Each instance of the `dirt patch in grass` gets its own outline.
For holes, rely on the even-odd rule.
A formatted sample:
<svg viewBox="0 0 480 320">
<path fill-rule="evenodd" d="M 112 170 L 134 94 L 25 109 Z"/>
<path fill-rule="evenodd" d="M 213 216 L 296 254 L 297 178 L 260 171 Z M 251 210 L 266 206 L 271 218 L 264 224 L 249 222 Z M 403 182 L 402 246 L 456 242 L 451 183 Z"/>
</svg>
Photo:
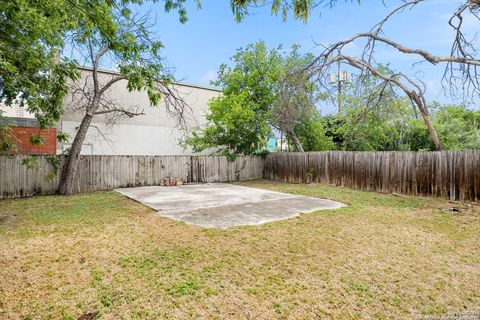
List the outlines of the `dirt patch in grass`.
<svg viewBox="0 0 480 320">
<path fill-rule="evenodd" d="M 15 225 L 17 220 L 17 214 L 14 212 L 0 212 L 0 230 L 6 231 L 5 230 L 9 229 Z"/>
<path fill-rule="evenodd" d="M 98 319 L 317 319 L 382 319 L 415 318 L 419 316 L 438 316 L 451 312 L 476 309 L 480 300 L 480 246 L 480 217 L 474 208 L 456 214 L 443 210 L 452 204 L 440 199 L 401 197 L 316 185 L 296 185 L 262 181 L 242 183 L 247 186 L 331 199 L 351 204 L 347 208 L 302 215 L 297 218 L 256 226 L 217 230 L 189 226 L 160 217 L 151 210 L 116 193 L 103 192 L 67 197 L 41 197 L 0 202 L 0 216 L 16 214 L 7 226 L 0 224 L 0 319 L 76 319 L 82 315 L 98 312 Z"/>
</svg>

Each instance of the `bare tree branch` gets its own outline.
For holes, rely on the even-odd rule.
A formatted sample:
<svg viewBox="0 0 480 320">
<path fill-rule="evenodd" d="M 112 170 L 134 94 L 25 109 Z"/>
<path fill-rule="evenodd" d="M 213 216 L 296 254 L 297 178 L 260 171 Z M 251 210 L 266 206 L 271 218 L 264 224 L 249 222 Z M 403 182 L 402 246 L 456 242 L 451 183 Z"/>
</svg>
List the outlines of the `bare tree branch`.
<svg viewBox="0 0 480 320">
<path fill-rule="evenodd" d="M 379 36 L 377 34 L 368 32 L 370 33 L 359 33 L 348 39 L 338 42 L 331 46 L 326 49 L 322 55 L 330 55 L 334 52 L 343 49 L 347 45 L 353 42 L 358 39 L 363 38 L 372 39 L 386 44 L 394 48 L 402 53 L 408 54 L 412 54 L 420 56 L 427 61 L 435 65 L 442 62 L 457 63 L 462 64 L 466 64 L 474 66 L 480 66 L 480 60 L 463 57 L 451 56 L 436 56 L 425 50 L 419 49 L 413 49 L 409 48 L 387 38 Z"/>
<path fill-rule="evenodd" d="M 118 76 L 113 76 L 107 83 L 103 84 L 101 89 L 98 90 L 98 94 L 101 96 L 102 95 L 114 84 L 122 80 L 126 80 L 127 78 L 126 76 L 122 75 L 116 75 Z"/>
<path fill-rule="evenodd" d="M 364 75 L 372 75 L 383 82 L 383 87 L 379 92 L 378 99 L 382 98 L 382 92 L 389 86 L 394 86 L 402 91 L 411 101 L 415 111 L 418 109 L 432 137 L 437 149 L 441 149 L 442 145 L 430 120 L 427 103 L 424 95 L 426 90 L 425 85 L 420 79 L 411 77 L 401 72 L 386 74 L 380 71 L 379 65 L 375 60 L 375 49 L 378 44 L 383 44 L 402 54 L 418 56 L 422 62 L 427 62 L 433 65 L 445 64 L 445 69 L 441 84 L 449 91 L 452 96 L 456 96 L 457 92 L 462 92 L 464 101 L 469 97 L 473 98 L 480 93 L 480 78 L 477 71 L 480 66 L 480 59 L 475 44 L 476 38 L 468 39 L 462 28 L 467 14 L 477 19 L 480 25 L 480 0 L 465 0 L 453 14 L 448 22 L 450 27 L 455 31 L 455 35 L 449 56 L 437 55 L 423 49 L 411 48 L 382 35 L 385 25 L 395 16 L 407 9 L 411 9 L 426 0 L 407 0 L 391 11 L 368 32 L 357 34 L 351 37 L 328 46 L 324 46 L 321 53 L 308 68 L 312 76 L 325 87 L 324 83 L 329 70 L 334 62 L 341 61 L 359 70 L 360 74 L 359 79 L 362 79 Z M 360 58 L 348 56 L 343 54 L 344 47 L 361 40 L 366 40 Z"/>
<path fill-rule="evenodd" d="M 100 48 L 96 54 L 94 56 L 94 49 L 90 39 L 89 38 L 89 43 L 90 55 L 95 58 L 92 59 L 93 71 L 92 73 L 93 77 L 94 92 L 98 92 L 99 90 L 99 86 L 100 86 L 98 78 L 98 72 L 100 60 L 107 52 L 109 47 L 105 45 L 101 47 Z"/>
<path fill-rule="evenodd" d="M 393 84 L 404 92 L 408 97 L 414 106 L 418 108 L 426 126 L 429 131 L 437 150 L 442 150 L 443 148 L 442 144 L 431 121 L 428 110 L 428 106 L 425 98 L 424 97 L 424 89 L 421 84 L 417 83 L 411 78 L 403 73 L 399 72 L 392 75 L 387 75 L 381 72 L 375 67 L 362 59 L 343 55 L 338 55 L 336 56 L 322 56 L 317 59 L 317 64 L 314 73 L 319 75 L 320 79 L 325 74 L 329 67 L 339 61 L 345 62 L 364 73 L 370 73 L 375 77 L 384 81 L 386 86 L 388 83 Z"/>
<path fill-rule="evenodd" d="M 143 111 L 143 110 L 140 112 L 134 112 L 127 110 L 123 109 L 119 109 L 115 108 L 116 109 L 109 109 L 95 112 L 94 115 L 98 115 L 112 113 L 120 113 L 125 115 L 130 118 L 137 116 L 144 115 L 146 114 Z"/>
</svg>

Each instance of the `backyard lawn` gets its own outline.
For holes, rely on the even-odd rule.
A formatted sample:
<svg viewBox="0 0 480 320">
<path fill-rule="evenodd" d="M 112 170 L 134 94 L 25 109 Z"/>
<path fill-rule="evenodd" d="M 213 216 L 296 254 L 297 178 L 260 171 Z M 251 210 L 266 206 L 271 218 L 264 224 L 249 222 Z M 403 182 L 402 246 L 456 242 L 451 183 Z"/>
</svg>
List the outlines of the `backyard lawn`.
<svg viewBox="0 0 480 320">
<path fill-rule="evenodd" d="M 101 319 L 397 319 L 444 315 L 450 312 L 478 312 L 480 304 L 480 205 L 452 203 L 440 199 L 385 195 L 317 185 L 297 185 L 255 180 L 242 185 L 298 194 L 333 199 L 350 205 L 345 208 L 302 215 L 298 218 L 251 227 L 242 227 L 223 230 L 194 227 L 160 217 L 152 210 L 115 192 L 98 192 L 67 197 L 50 196 L 0 201 L 0 319 L 76 319 L 91 312 Z"/>
</svg>

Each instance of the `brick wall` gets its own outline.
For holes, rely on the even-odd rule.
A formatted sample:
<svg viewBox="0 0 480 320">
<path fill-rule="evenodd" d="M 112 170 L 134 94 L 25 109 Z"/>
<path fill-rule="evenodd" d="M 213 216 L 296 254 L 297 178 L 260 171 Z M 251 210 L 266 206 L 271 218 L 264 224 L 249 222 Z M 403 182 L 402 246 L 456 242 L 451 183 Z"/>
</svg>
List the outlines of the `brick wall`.
<svg viewBox="0 0 480 320">
<path fill-rule="evenodd" d="M 18 149 L 17 154 L 49 154 L 53 155 L 56 154 L 56 129 L 54 128 L 43 129 L 32 127 L 12 126 L 10 132 L 11 136 Z M 28 139 L 33 135 L 39 135 L 44 136 L 46 140 L 44 144 L 40 145 L 32 145 Z"/>
</svg>

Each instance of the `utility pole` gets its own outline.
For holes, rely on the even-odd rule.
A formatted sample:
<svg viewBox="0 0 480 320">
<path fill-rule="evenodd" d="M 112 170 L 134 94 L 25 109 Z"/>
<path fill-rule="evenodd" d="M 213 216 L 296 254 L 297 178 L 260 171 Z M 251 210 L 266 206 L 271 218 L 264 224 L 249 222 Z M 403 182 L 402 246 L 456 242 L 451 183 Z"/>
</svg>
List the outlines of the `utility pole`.
<svg viewBox="0 0 480 320">
<path fill-rule="evenodd" d="M 333 72 L 329 74 L 329 83 L 333 85 L 334 83 L 337 87 L 338 92 L 337 95 L 337 110 L 338 114 L 341 114 L 342 110 L 342 93 L 344 85 L 344 84 L 348 83 L 352 83 L 352 74 L 341 68 L 341 60 L 337 61 L 337 73 Z"/>
<path fill-rule="evenodd" d="M 337 74 L 338 92 L 338 114 L 341 114 L 342 108 L 342 96 L 341 98 L 342 90 L 342 81 L 341 77 L 342 75 L 341 66 L 341 62 L 340 59 L 337 63 Z"/>
</svg>

